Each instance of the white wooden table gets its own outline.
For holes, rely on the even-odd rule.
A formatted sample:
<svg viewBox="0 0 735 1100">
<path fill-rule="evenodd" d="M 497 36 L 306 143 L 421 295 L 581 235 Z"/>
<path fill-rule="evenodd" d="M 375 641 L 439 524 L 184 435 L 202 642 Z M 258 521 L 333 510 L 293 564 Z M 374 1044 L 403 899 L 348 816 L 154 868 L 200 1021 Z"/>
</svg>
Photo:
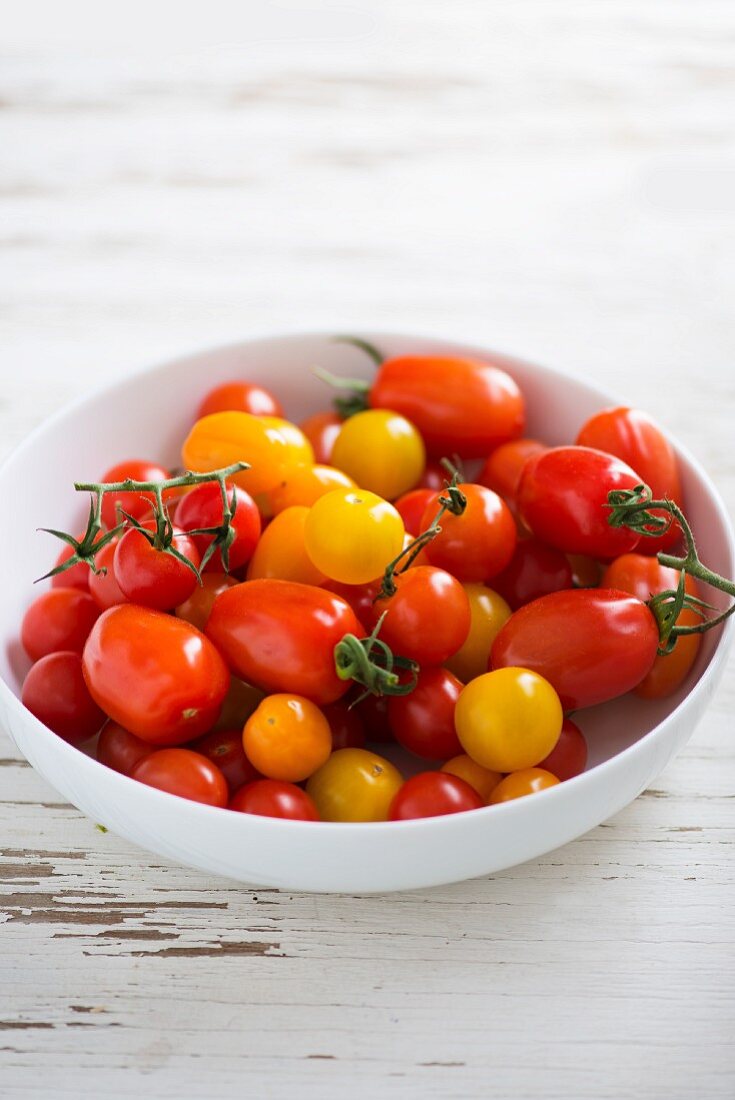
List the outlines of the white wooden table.
<svg viewBox="0 0 735 1100">
<path fill-rule="evenodd" d="M 27 5 L 5 18 L 0 49 L 0 449 L 6 450 L 49 412 L 95 383 L 182 351 L 274 329 L 388 327 L 472 338 L 594 378 L 657 414 L 706 463 L 731 508 L 735 505 L 733 291 L 735 287 L 735 7 L 727 0 L 518 1 L 512 5 L 439 0 L 361 5 L 291 3 L 201 6 L 196 19 L 181 5 Z M 735 1091 L 733 926 L 734 684 L 729 678 L 688 747 L 649 792 L 617 817 L 558 853 L 492 878 L 414 894 L 374 898 L 302 896 L 243 888 L 159 861 L 94 827 L 31 771 L 0 732 L 0 921 L 0 1094 L 4 1097 L 316 1097 L 683 1098 L 731 1098 Z"/>
</svg>

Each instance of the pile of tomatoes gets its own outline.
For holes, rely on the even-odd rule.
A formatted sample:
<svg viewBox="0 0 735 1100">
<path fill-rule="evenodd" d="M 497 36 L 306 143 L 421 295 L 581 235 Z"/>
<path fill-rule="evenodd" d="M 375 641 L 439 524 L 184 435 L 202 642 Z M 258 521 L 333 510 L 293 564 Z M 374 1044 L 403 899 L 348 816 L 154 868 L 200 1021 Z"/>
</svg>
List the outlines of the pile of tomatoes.
<svg viewBox="0 0 735 1100">
<path fill-rule="evenodd" d="M 584 423 L 574 444 L 554 448 L 525 436 L 525 400 L 515 380 L 494 364 L 459 358 L 413 355 L 380 361 L 371 385 L 356 386 L 340 404 L 297 425 L 287 420 L 277 397 L 259 386 L 236 380 L 206 394 L 181 449 L 184 476 L 135 457 L 104 472 L 84 535 L 66 537 L 48 588 L 30 605 L 20 635 L 32 664 L 21 693 L 26 706 L 54 732 L 74 745 L 89 743 L 100 763 L 166 792 L 234 811 L 311 821 L 360 822 L 416 818 L 470 810 L 543 790 L 582 772 L 587 762 L 583 710 L 632 690 L 645 699 L 669 694 L 681 684 L 696 657 L 699 635 L 683 636 L 670 654 L 659 654 L 659 626 L 647 603 L 651 595 L 678 587 L 679 575 L 656 559 L 681 536 L 672 525 L 655 538 L 609 523 L 608 493 L 648 483 L 655 498 L 682 499 L 675 453 L 655 422 L 630 407 L 605 410 Z M 406 780 L 392 759 L 414 759 Z"/>
</svg>

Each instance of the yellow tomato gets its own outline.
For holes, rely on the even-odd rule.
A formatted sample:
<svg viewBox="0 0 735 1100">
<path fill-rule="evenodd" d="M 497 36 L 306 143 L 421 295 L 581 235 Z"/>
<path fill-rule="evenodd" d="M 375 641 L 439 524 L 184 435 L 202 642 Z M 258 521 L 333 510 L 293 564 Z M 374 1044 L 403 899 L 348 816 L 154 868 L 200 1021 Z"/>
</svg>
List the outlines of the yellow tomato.
<svg viewBox="0 0 735 1100">
<path fill-rule="evenodd" d="M 306 779 L 328 761 L 332 746 L 332 737 L 329 723 L 319 708 L 312 702 L 302 696 L 287 694 L 275 694 L 265 698 L 247 720 L 243 730 L 243 746 L 248 759 L 261 774 L 271 779 L 298 782 Z"/>
<path fill-rule="evenodd" d="M 461 754 L 448 761 L 442 766 L 441 770 L 454 775 L 464 780 L 477 791 L 483 801 L 487 803 L 493 791 L 503 777 L 502 773 L 484 768 L 466 754 Z"/>
<path fill-rule="evenodd" d="M 521 770 L 509 775 L 496 786 L 490 797 L 489 802 L 492 805 L 526 796 L 554 786 L 559 783 L 559 779 L 544 769 L 534 767 Z"/>
<path fill-rule="evenodd" d="M 314 452 L 311 443 L 298 426 L 287 420 L 271 416 L 259 417 L 269 426 L 277 430 L 286 440 L 291 450 L 294 463 L 300 465 L 310 465 L 314 463 Z"/>
<path fill-rule="evenodd" d="M 455 722 L 458 737 L 466 753 L 484 768 L 505 773 L 533 767 L 548 756 L 558 741 L 563 722 L 563 713 L 559 697 L 550 683 L 534 672 L 523 668 L 509 667 L 486 673 L 473 680 L 464 687 L 456 703 Z"/>
<path fill-rule="evenodd" d="M 267 422 L 272 419 L 235 411 L 211 414 L 195 422 L 182 448 L 182 461 L 186 469 L 198 472 L 207 472 L 228 466 L 239 461 L 248 462 L 251 468 L 235 475 L 230 479 L 252 495 L 269 491 L 286 479 L 298 461 L 293 446 L 279 429 Z"/>
<path fill-rule="evenodd" d="M 348 475 L 333 467 L 324 465 L 305 465 L 295 468 L 287 479 L 268 494 L 267 498 L 271 514 L 277 514 L 289 507 L 297 505 L 310 506 L 322 496 L 337 488 L 354 489 L 358 487 Z"/>
<path fill-rule="evenodd" d="M 352 822 L 387 821 L 391 801 L 404 781 L 401 774 L 388 760 L 368 750 L 356 748 L 346 748 L 334 752 L 323 766 L 311 776 L 307 784 L 307 792 L 315 802 L 321 818 L 326 821 Z"/>
<path fill-rule="evenodd" d="M 305 544 L 308 555 L 316 568 L 331 579 L 347 584 L 364 584 L 379 577 L 387 564 L 399 555 L 403 547 L 405 531 L 402 519 L 393 506 L 373 493 L 361 490 L 338 489 L 330 492 L 316 501 L 310 510 L 305 527 Z"/>
<path fill-rule="evenodd" d="M 247 579 L 274 578 L 319 586 L 326 578 L 314 565 L 306 552 L 305 543 L 305 526 L 309 513 L 308 507 L 293 506 L 285 509 L 270 522 L 263 532 L 248 566 Z"/>
<path fill-rule="evenodd" d="M 465 583 L 463 586 L 470 601 L 471 615 L 470 631 L 463 645 L 446 663 L 446 667 L 465 683 L 469 682 L 487 671 L 491 647 L 497 634 L 511 614 L 511 609 L 504 599 L 496 592 L 480 583 Z"/>
<path fill-rule="evenodd" d="M 331 459 L 333 465 L 344 471 L 362 487 L 388 499 L 395 499 L 415 486 L 423 473 L 426 461 L 425 447 L 421 435 L 411 422 L 399 414 L 388 410 L 372 409 L 355 414 L 344 422 L 334 443 Z"/>
</svg>

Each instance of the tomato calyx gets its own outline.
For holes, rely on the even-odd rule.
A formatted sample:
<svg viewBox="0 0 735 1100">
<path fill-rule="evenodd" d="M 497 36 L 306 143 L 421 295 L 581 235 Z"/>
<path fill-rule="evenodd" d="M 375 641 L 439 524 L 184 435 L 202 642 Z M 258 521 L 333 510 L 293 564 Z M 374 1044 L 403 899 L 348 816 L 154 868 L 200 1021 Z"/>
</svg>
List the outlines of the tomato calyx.
<svg viewBox="0 0 735 1100">
<path fill-rule="evenodd" d="M 346 634 L 334 648 L 335 669 L 339 678 L 343 680 L 353 680 L 366 689 L 350 706 L 356 705 L 369 695 L 405 696 L 411 693 L 417 685 L 419 667 L 416 662 L 394 654 L 388 645 L 378 637 L 387 610 L 381 616 L 369 637 L 359 639 L 355 634 Z M 408 680 L 402 679 L 396 671 L 397 668 L 410 673 Z"/>
<path fill-rule="evenodd" d="M 86 564 L 95 575 L 106 575 L 108 569 L 96 567 L 95 557 L 107 545 L 115 539 L 124 527 L 123 523 L 104 533 L 101 517 L 102 494 L 90 497 L 90 508 L 85 532 L 79 539 L 66 532 L 48 528 L 38 528 L 42 532 L 51 534 L 71 547 L 72 551 L 69 557 L 41 577 L 36 579 L 35 583 L 58 575 L 78 564 Z"/>
<path fill-rule="evenodd" d="M 333 400 L 333 407 L 344 420 L 369 408 L 368 395 L 372 384 L 362 379 L 348 378 L 336 375 L 325 369 L 317 367 L 313 371 L 315 376 L 335 389 L 345 391 L 344 395 L 336 395 Z M 333 338 L 335 343 L 343 343 L 353 346 L 366 354 L 379 369 L 385 361 L 385 356 L 371 343 L 361 338 L 348 335 L 339 335 Z"/>
</svg>

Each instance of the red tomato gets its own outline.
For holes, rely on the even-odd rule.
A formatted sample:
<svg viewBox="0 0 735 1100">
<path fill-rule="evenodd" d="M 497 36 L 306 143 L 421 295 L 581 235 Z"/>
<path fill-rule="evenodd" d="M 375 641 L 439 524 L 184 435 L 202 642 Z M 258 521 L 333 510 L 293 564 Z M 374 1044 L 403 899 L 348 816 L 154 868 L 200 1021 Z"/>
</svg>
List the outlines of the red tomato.
<svg viewBox="0 0 735 1100">
<path fill-rule="evenodd" d="M 229 572 L 236 571 L 246 564 L 252 556 L 261 534 L 261 518 L 257 506 L 251 496 L 244 490 L 231 485 L 227 491 L 230 508 L 235 510 L 230 523 L 235 535 L 229 550 Z M 177 510 L 177 525 L 186 532 L 195 529 L 218 527 L 223 523 L 222 495 L 218 484 L 209 482 L 198 486 L 180 500 Z M 217 549 L 207 563 L 205 569 L 212 572 L 224 572 L 220 550 Z M 200 535 L 192 537 L 202 558 L 213 540 L 213 536 Z"/>
<path fill-rule="evenodd" d="M 496 447 L 522 433 L 525 421 L 524 401 L 518 386 L 504 370 L 478 360 L 453 357 L 415 355 L 388 359 L 379 367 L 369 394 L 369 403 L 372 408 L 388 409 L 403 415 L 417 427 L 431 456 L 438 458 L 456 453 L 468 458 L 485 456 Z"/>
<path fill-rule="evenodd" d="M 187 622 L 161 612 L 130 604 L 124 604 L 104 612 L 95 624 L 85 646 L 83 657 L 84 676 L 92 696 L 111 718 L 149 743 L 156 745 L 182 744 L 212 728 L 228 690 L 230 677 L 222 658 L 208 639 Z"/>
<path fill-rule="evenodd" d="M 445 760 L 461 754 L 463 750 L 456 733 L 454 718 L 455 706 L 464 685 L 447 669 L 426 667 L 421 669 L 415 689 L 409 695 L 392 697 L 388 701 L 388 719 L 396 740 L 404 747 L 422 758 L 433 760 Z"/>
<path fill-rule="evenodd" d="M 246 785 L 236 792 L 229 805 L 229 809 L 240 812 L 285 819 L 308 821 L 320 821 L 317 809 L 312 799 L 304 790 L 292 783 L 268 779 L 264 779 Z"/>
<path fill-rule="evenodd" d="M 114 567 L 114 561 L 115 551 L 119 540 L 117 538 L 106 544 L 103 548 L 95 557 L 95 563 L 99 571 L 95 574 L 88 570 L 90 574 L 88 583 L 89 591 L 95 602 L 101 610 L 127 602 L 127 598 L 121 589 L 115 576 Z"/>
<path fill-rule="evenodd" d="M 202 401 L 196 415 L 197 420 L 217 412 L 235 411 L 246 412 L 252 415 L 282 417 L 283 411 L 281 404 L 270 392 L 259 385 L 240 381 L 232 381 L 220 385 L 210 390 Z"/>
<path fill-rule="evenodd" d="M 431 771 L 418 774 L 407 780 L 400 788 L 390 804 L 389 820 L 406 820 L 444 815 L 482 808 L 484 804 L 479 794 L 464 780 L 452 774 L 440 771 Z"/>
<path fill-rule="evenodd" d="M 89 578 L 92 574 L 89 566 L 84 563 L 79 563 L 52 577 L 51 582 L 51 587 L 69 587 L 78 588 L 84 591 L 88 590 L 89 584 Z M 72 547 L 64 544 L 53 566 L 57 567 L 70 558 L 74 552 Z M 81 532 L 76 535 L 78 540 L 82 540 L 85 532 Z M 102 535 L 101 531 L 94 541 L 98 542 Z"/>
<path fill-rule="evenodd" d="M 415 538 L 420 532 L 422 518 L 429 504 L 436 499 L 436 493 L 430 488 L 418 488 L 405 493 L 394 502 L 394 506 L 403 520 L 406 532 Z"/>
<path fill-rule="evenodd" d="M 224 775 L 231 793 L 236 791 L 245 784 L 261 778 L 260 774 L 248 759 L 244 751 L 242 729 L 211 731 L 190 744 L 190 748 L 206 757 L 214 763 Z"/>
<path fill-rule="evenodd" d="M 88 593 L 78 588 L 52 588 L 35 599 L 24 615 L 21 628 L 21 642 L 28 656 L 34 661 L 51 653 L 63 650 L 81 653 L 91 629 L 100 614 L 100 609 Z"/>
<path fill-rule="evenodd" d="M 350 709 L 345 703 L 339 702 L 322 707 L 322 712 L 329 724 L 332 736 L 332 751 L 344 748 L 365 748 L 365 731 L 363 722 L 356 708 Z"/>
<path fill-rule="evenodd" d="M 224 591 L 215 602 L 205 631 L 238 677 L 268 692 L 286 692 L 300 695 L 319 705 L 336 701 L 350 688 L 350 682 L 339 679 L 335 667 L 334 648 L 347 632 L 363 637 L 364 629 L 345 601 L 321 588 L 275 579 L 260 579 L 246 582 Z"/>
<path fill-rule="evenodd" d="M 395 738 L 389 723 L 388 712 L 389 700 L 387 696 L 369 695 L 352 708 L 359 716 L 365 729 L 367 743 L 383 744 L 394 742 Z"/>
<path fill-rule="evenodd" d="M 614 698 L 636 687 L 650 671 L 656 657 L 659 633 L 654 617 L 645 604 L 625 593 L 609 589 L 580 589 L 552 593 L 522 607 L 510 617 L 497 635 L 491 651 L 490 668 L 518 667 L 532 670 L 542 676 L 555 688 L 565 709 L 578 709 Z"/>
<path fill-rule="evenodd" d="M 608 522 L 610 511 L 607 505 L 608 494 L 611 490 L 630 489 L 641 483 L 641 477 L 624 463 L 610 455 L 586 447 L 569 446 L 553 448 L 529 459 L 524 466 L 518 490 L 518 505 L 522 519 L 537 538 L 565 552 L 609 559 L 634 548 L 639 541 L 641 535 L 626 528 L 611 528 Z"/>
<path fill-rule="evenodd" d="M 53 653 L 41 658 L 29 671 L 23 684 L 21 699 L 26 708 L 50 729 L 71 744 L 77 745 L 94 736 L 104 723 L 106 716 L 94 701 L 86 687 L 82 671 L 82 662 L 78 653 L 66 651 Z"/>
<path fill-rule="evenodd" d="M 137 519 L 143 519 L 150 511 L 151 507 L 155 502 L 155 495 L 150 492 L 136 492 L 111 492 L 104 494 L 102 503 L 101 516 L 104 526 L 111 530 L 122 520 L 118 515 L 117 506 Z M 143 460 L 131 459 L 117 464 L 106 471 L 101 479 L 102 483 L 114 483 L 129 479 L 140 481 L 157 482 L 166 480 L 171 477 L 169 470 L 157 464 Z"/>
<path fill-rule="evenodd" d="M 550 754 L 538 764 L 538 768 L 548 771 L 562 782 L 584 772 L 587 762 L 588 752 L 586 740 L 579 728 L 571 719 L 565 718 L 559 739 Z"/>
<path fill-rule="evenodd" d="M 467 499 L 466 510 L 460 515 L 445 513 L 440 522 L 441 532 L 424 549 L 431 564 L 447 571 L 459 580 L 481 582 L 491 579 L 504 569 L 512 558 L 517 540 L 516 526 L 511 513 L 504 501 L 494 492 L 482 486 L 464 483 L 458 487 Z M 422 531 L 426 530 L 434 520 L 440 506 L 438 493 L 425 511 L 421 524 Z"/>
<path fill-rule="evenodd" d="M 541 453 L 548 449 L 546 445 L 537 440 L 529 438 L 522 438 L 506 443 L 495 449 L 485 462 L 477 478 L 477 482 L 496 492 L 508 502 L 515 504 L 522 469 L 527 459 L 533 455 Z"/>
<path fill-rule="evenodd" d="M 349 604 L 358 620 L 364 625 L 374 621 L 373 612 L 373 606 L 382 582 L 378 580 L 364 585 L 351 585 L 330 579 L 326 579 L 320 586 L 329 592 L 341 598 Z"/>
<path fill-rule="evenodd" d="M 335 441 L 343 424 L 342 418 L 335 412 L 327 410 L 310 416 L 299 425 L 300 429 L 310 442 L 314 452 L 314 463 L 321 465 L 330 465 L 331 457 Z"/>
<path fill-rule="evenodd" d="M 156 549 L 138 528 L 130 528 L 121 537 L 116 548 L 113 563 L 115 578 L 123 594 L 132 602 L 162 611 L 167 611 L 184 602 L 191 595 L 198 583 L 196 574 L 179 559 L 167 551 Z M 185 534 L 175 533 L 171 546 L 198 569 L 200 556 L 193 540 Z"/>
<path fill-rule="evenodd" d="M 100 734 L 96 751 L 97 760 L 104 765 L 125 775 L 130 776 L 138 763 L 153 752 L 150 744 L 142 740 L 115 722 L 109 721 L 105 726 Z"/>
<path fill-rule="evenodd" d="M 396 654 L 429 665 L 439 665 L 455 654 L 465 641 L 469 632 L 471 619 L 470 602 L 462 585 L 447 571 L 430 566 L 417 566 L 394 576 L 395 593 L 387 598 L 379 598 L 372 606 L 365 624 L 370 630 L 385 612 L 385 616 L 380 631 L 380 636 Z"/>
<path fill-rule="evenodd" d="M 519 540 L 513 558 L 505 570 L 493 579 L 492 586 L 514 610 L 544 595 L 572 587 L 572 569 L 568 559 L 563 553 L 532 538 Z"/>
<path fill-rule="evenodd" d="M 165 748 L 151 753 L 136 765 L 132 773 L 133 779 L 162 791 L 190 800 L 217 807 L 226 807 L 229 793 L 225 778 L 219 768 L 206 757 L 189 749 L 175 748 Z"/>
<path fill-rule="evenodd" d="M 443 490 L 448 479 L 448 474 L 441 462 L 429 459 L 426 463 L 423 473 L 415 489 L 430 489 L 434 491 Z"/>
<path fill-rule="evenodd" d="M 175 612 L 177 616 L 189 622 L 199 630 L 204 631 L 216 597 L 227 588 L 235 586 L 238 582 L 232 577 L 224 573 L 206 572 L 202 575 L 201 583 L 197 584 L 188 599 L 176 607 Z"/>
</svg>

